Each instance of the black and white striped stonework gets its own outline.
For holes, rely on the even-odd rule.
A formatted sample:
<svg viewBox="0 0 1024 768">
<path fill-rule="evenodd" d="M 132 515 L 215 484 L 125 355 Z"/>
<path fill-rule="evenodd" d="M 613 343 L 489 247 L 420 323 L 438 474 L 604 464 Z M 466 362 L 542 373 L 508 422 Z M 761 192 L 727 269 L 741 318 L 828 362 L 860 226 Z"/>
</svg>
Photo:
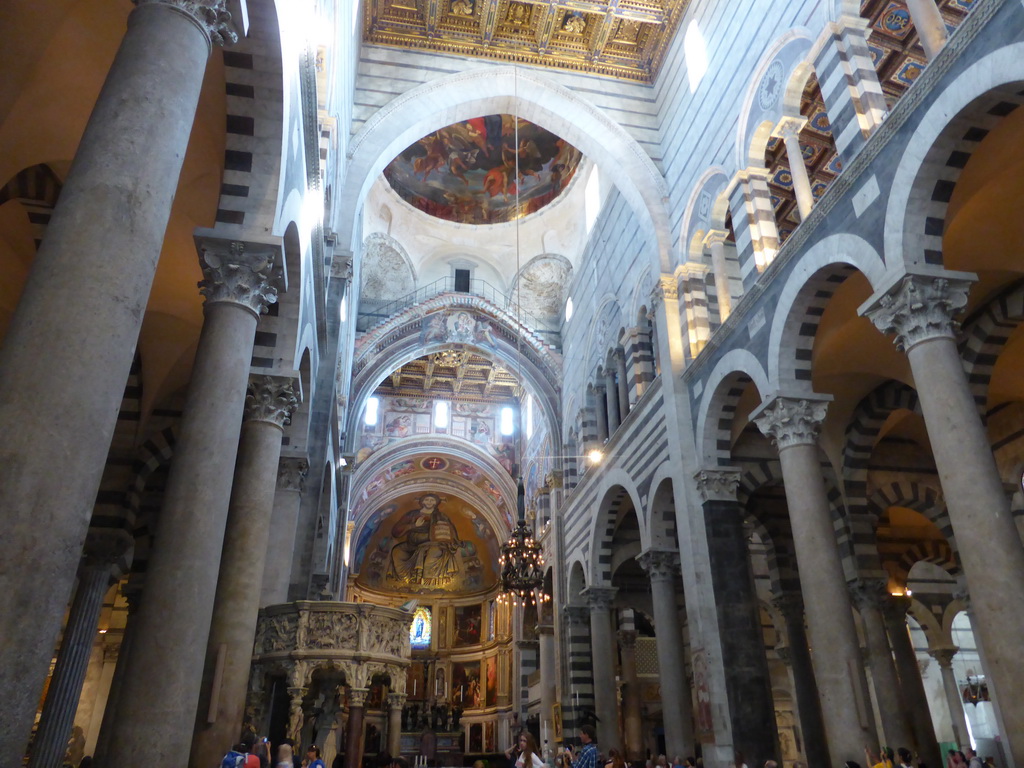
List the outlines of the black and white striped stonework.
<svg viewBox="0 0 1024 768">
<path fill-rule="evenodd" d="M 990 301 L 963 324 L 961 354 L 971 393 L 981 415 L 985 418 L 988 408 L 988 394 L 994 367 L 1010 336 L 1024 319 L 1024 282 L 1019 282 Z"/>
<path fill-rule="evenodd" d="M 785 349 L 793 349 L 790 354 L 783 355 L 780 361 L 780 380 L 786 382 L 810 382 L 812 378 L 812 357 L 815 338 L 824 312 L 836 291 L 855 269 L 846 264 L 835 264 L 818 272 L 801 287 L 800 295 L 794 303 L 792 311 L 786 321 L 786 331 L 783 343 Z"/>
<path fill-rule="evenodd" d="M 756 173 L 748 171 L 742 174 L 741 179 L 735 186 L 729 197 L 729 207 L 731 211 L 742 282 L 744 291 L 750 290 L 760 274 L 758 261 L 765 265 L 773 258 L 779 247 L 779 236 L 770 193 L 763 171 Z"/>
<path fill-rule="evenodd" d="M 643 394 L 646 388 L 654 378 L 654 356 L 651 335 L 648 328 L 637 326 L 627 329 L 621 341 L 625 355 L 627 375 L 627 382 L 630 403 L 635 403 Z"/>
<path fill-rule="evenodd" d="M 63 184 L 47 164 L 38 164 L 24 169 L 14 176 L 0 191 L 0 206 L 11 200 L 17 200 L 25 209 L 32 227 L 34 244 L 38 250 L 51 217 Z"/>
<path fill-rule="evenodd" d="M 737 498 L 747 511 L 766 548 L 769 577 L 773 592 L 799 591 L 800 587 L 789 517 L 786 510 L 780 463 L 776 460 L 741 460 L 734 464 L 742 469 Z"/>
<path fill-rule="evenodd" d="M 954 556 L 958 560 L 956 539 L 943 496 L 940 490 L 929 485 L 905 479 L 900 479 L 880 486 L 872 493 L 868 501 L 868 510 L 879 519 L 890 507 L 899 506 L 919 512 L 936 526 L 944 539 L 949 544 Z"/>
<path fill-rule="evenodd" d="M 680 292 L 683 297 L 689 338 L 688 348 L 691 358 L 696 356 L 705 345 L 711 334 L 711 324 L 709 315 L 707 290 L 703 275 L 688 277 L 680 288 Z"/>
<path fill-rule="evenodd" d="M 733 465 L 732 454 L 732 426 L 740 398 L 752 379 L 744 374 L 735 373 L 719 384 L 709 405 L 706 429 L 713 430 L 713 435 L 707 436 L 714 439 L 714 458 L 716 466 L 725 467 Z"/>
</svg>

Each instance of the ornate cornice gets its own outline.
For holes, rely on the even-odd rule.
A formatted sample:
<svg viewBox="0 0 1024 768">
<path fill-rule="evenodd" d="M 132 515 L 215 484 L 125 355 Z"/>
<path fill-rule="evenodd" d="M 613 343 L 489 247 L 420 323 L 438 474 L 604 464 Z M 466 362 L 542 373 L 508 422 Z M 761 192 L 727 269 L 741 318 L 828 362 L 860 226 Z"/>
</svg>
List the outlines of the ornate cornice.
<svg viewBox="0 0 1024 768">
<path fill-rule="evenodd" d="M 270 247 L 252 252 L 247 251 L 246 244 L 238 241 L 217 241 L 206 239 L 200 245 L 200 260 L 204 278 L 198 285 L 207 305 L 220 302 L 237 304 L 253 312 L 257 317 L 266 312 L 268 305 L 277 302 L 277 289 L 271 285 L 274 260 L 274 254 Z"/>
<path fill-rule="evenodd" d="M 776 395 L 769 398 L 751 415 L 751 419 L 765 436 L 770 438 L 780 450 L 797 445 L 815 445 L 823 421 L 826 415 L 828 403 L 832 400 L 832 396 L 814 395 L 798 398 Z"/>
<path fill-rule="evenodd" d="M 935 338 L 954 338 L 959 325 L 952 317 L 966 307 L 971 283 L 975 276 L 962 273 L 945 273 L 945 275 L 908 274 L 879 296 L 873 298 L 860 309 L 860 313 L 870 319 L 883 334 L 895 334 L 895 343 L 899 349 L 908 351 L 917 344 Z"/>
<path fill-rule="evenodd" d="M 282 429 L 290 423 L 291 417 L 299 402 L 297 394 L 298 382 L 296 378 L 262 375 L 250 375 L 245 402 L 244 420 L 266 422 Z"/>
<path fill-rule="evenodd" d="M 666 550 L 648 550 L 636 558 L 637 562 L 647 573 L 652 583 L 656 582 L 671 581 L 675 579 L 679 572 L 680 564 L 680 558 L 677 552 Z"/>
<path fill-rule="evenodd" d="M 718 468 L 716 469 L 702 469 L 695 473 L 694 477 L 702 502 L 715 501 L 736 501 L 738 489 L 741 477 L 741 470 L 737 468 Z"/>
</svg>

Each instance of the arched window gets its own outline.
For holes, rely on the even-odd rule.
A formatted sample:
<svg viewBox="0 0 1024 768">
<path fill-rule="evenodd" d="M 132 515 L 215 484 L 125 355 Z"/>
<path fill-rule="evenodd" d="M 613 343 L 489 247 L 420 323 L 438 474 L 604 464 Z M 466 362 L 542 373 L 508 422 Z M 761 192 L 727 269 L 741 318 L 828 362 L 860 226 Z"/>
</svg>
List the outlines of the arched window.
<svg viewBox="0 0 1024 768">
<path fill-rule="evenodd" d="M 430 647 L 432 630 L 432 621 L 430 609 L 424 606 L 420 606 L 415 610 L 409 632 L 411 647 L 421 649 Z"/>
</svg>

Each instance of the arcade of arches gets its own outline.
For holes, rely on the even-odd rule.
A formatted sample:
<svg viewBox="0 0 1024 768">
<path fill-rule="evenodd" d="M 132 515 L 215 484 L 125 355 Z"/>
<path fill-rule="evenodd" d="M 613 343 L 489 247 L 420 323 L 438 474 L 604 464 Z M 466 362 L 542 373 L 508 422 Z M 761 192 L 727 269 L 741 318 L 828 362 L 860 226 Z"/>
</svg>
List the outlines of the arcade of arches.
<svg viewBox="0 0 1024 768">
<path fill-rule="evenodd" d="M 629 762 L 700 755 L 705 766 L 838 767 L 892 745 L 934 768 L 956 747 L 1024 768 L 1024 568 L 1024 243 L 1018 210 L 1024 196 L 1024 8 L 1011 0 L 660 0 L 656 2 L 488 0 L 7 0 L 0 16 L 0 513 L 5 553 L 0 572 L 0 766 L 128 768 L 214 766 L 244 732 L 319 747 L 328 766 L 375 766 L 385 753 L 440 766 L 500 764 L 520 729 L 530 729 L 548 760 L 593 722 L 601 751 L 619 748 Z M 525 606 L 502 594 L 501 552 L 521 516 L 543 553 L 543 583 Z"/>
</svg>

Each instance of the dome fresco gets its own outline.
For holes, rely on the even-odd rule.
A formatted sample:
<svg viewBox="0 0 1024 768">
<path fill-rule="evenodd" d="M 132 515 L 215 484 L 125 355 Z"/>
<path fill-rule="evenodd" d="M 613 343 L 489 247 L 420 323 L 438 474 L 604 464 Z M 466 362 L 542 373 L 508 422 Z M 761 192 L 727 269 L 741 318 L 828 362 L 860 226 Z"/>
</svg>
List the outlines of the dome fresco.
<svg viewBox="0 0 1024 768">
<path fill-rule="evenodd" d="M 442 219 L 465 224 L 492 224 L 510 221 L 536 212 L 555 199 L 567 188 L 582 159 L 582 154 L 565 140 L 530 122 L 520 118 L 509 115 L 489 115 L 449 125 L 422 138 L 399 154 L 384 170 L 384 177 L 399 196 L 419 210 Z M 516 168 L 517 154 L 519 171 L 517 179 Z"/>
</svg>

